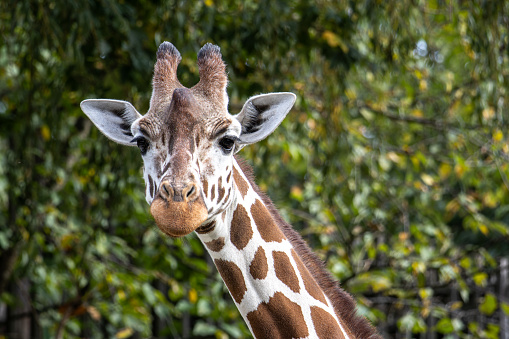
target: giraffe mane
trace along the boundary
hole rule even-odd
[[[255,183],[253,170],[249,164],[243,159],[236,155],[235,158],[241,169],[255,191],[260,196],[271,215],[280,229],[287,238],[304,264],[325,294],[330,300],[337,315],[346,322],[344,323],[356,338],[367,338],[371,339],[380,338],[375,329],[365,318],[357,314],[356,304],[352,296],[340,287],[339,282],[337,282],[325,268],[323,261],[312,251],[300,235],[281,216],[271,200]]]

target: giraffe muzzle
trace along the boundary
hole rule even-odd
[[[197,229],[208,218],[208,212],[202,197],[199,187],[193,182],[182,184],[171,183],[168,181],[163,181],[160,185],[158,192],[150,207],[150,211],[155,220],[157,225],[163,232],[172,237],[179,237],[187,235]]]

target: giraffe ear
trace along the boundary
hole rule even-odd
[[[105,99],[89,99],[81,102],[80,106],[82,110],[90,119],[102,133],[112,140],[123,145],[136,146],[136,143],[132,143],[131,141],[133,137],[131,130],[131,126],[134,121],[142,117],[130,103],[125,101]]]
[[[243,146],[257,142],[264,139],[276,129],[291,109],[297,97],[292,93],[284,92],[286,93],[276,93],[264,94],[252,97],[245,103],[241,111],[235,118],[240,122],[242,129],[239,139],[239,149]]]

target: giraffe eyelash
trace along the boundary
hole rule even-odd
[[[150,145],[150,142],[143,136],[137,136],[131,140],[131,143],[136,142],[138,147],[140,150],[142,156],[146,154]]]

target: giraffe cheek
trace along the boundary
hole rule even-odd
[[[202,199],[198,199],[192,202],[168,202],[158,197],[151,203],[150,211],[159,229],[171,237],[182,237],[194,231],[207,219],[208,215],[207,209]]]

